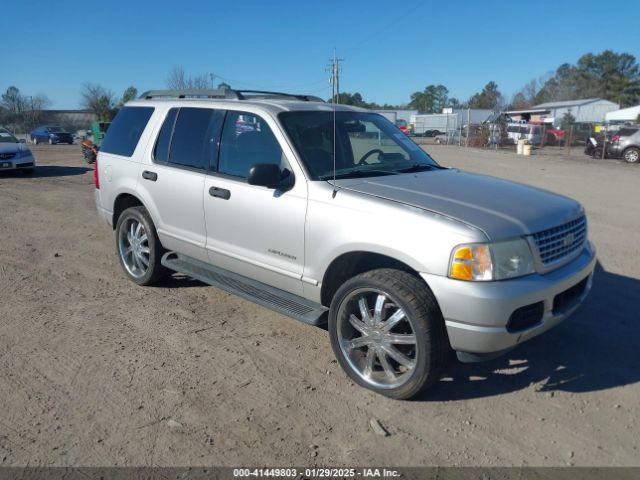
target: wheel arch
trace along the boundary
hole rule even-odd
[[[354,250],[339,255],[328,266],[323,276],[320,295],[322,305],[329,306],[334,294],[343,283],[350,278],[365,272],[382,268],[391,268],[404,271],[414,276],[427,286],[423,278],[419,275],[418,271],[406,263],[391,256],[371,251],[361,250]]]
[[[118,194],[114,201],[114,204],[112,216],[112,228],[115,230],[118,220],[123,211],[124,211],[128,208],[136,206],[140,206],[144,207],[149,211],[146,206],[139,197],[131,193],[127,192],[122,193]]]

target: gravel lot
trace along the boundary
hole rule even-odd
[[[34,150],[40,166],[35,177],[0,174],[0,299],[0,465],[174,465],[334,466],[343,465],[640,465],[640,313],[640,168],[611,161],[544,156],[520,157],[508,153],[429,145],[428,149],[442,164],[525,182],[574,197],[584,203],[600,261],[592,295],[575,317],[492,363],[452,366],[435,390],[418,401],[395,402],[353,385],[334,361],[326,331],[297,322],[200,283],[177,276],[161,288],[141,288],[127,281],[117,262],[113,233],[97,218],[93,203],[92,171],[82,163],[79,146],[35,146]],[[391,433],[386,438],[375,433],[369,424],[375,418]]]

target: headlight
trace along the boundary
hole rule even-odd
[[[25,158],[30,157],[32,156],[32,152],[30,150],[26,149],[20,151],[20,158]]]
[[[482,281],[499,280],[523,276],[535,272],[531,251],[526,240],[522,238],[518,238],[502,242],[459,245],[453,249],[449,269],[449,278],[472,281]]]

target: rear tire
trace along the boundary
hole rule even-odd
[[[640,161],[640,149],[639,149],[635,147],[630,147],[625,150],[623,154],[623,159],[624,159],[626,163],[635,164],[639,163]]]
[[[393,269],[378,269],[358,275],[345,282],[336,293],[331,303],[328,326],[332,348],[341,366],[354,382],[377,393],[396,399],[408,399],[417,395],[435,383],[439,378],[449,356],[449,347],[443,318],[435,298],[427,285],[409,273]]]
[[[153,222],[147,210],[142,205],[126,209],[119,217],[116,226],[116,247],[120,263],[127,276],[135,283],[142,286],[152,285],[157,283],[169,274],[169,270],[161,265],[161,258],[165,251],[160,242]]]
[[[602,159],[602,155],[603,151],[602,148],[598,147],[599,148],[595,148],[592,153],[592,158],[595,159]]]
[[[32,139],[32,143],[35,145],[38,145],[38,141],[37,137],[33,137]]]

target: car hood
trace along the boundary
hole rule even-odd
[[[386,199],[438,213],[463,222],[483,231],[491,241],[517,236],[527,235],[560,225],[574,219],[582,213],[582,207],[578,202],[570,198],[537,188],[493,177],[460,171],[456,169],[444,169],[417,173],[373,177],[362,179],[336,180],[337,186],[353,191]]]
[[[12,153],[16,152],[20,150],[20,143],[0,143],[0,153]]]

